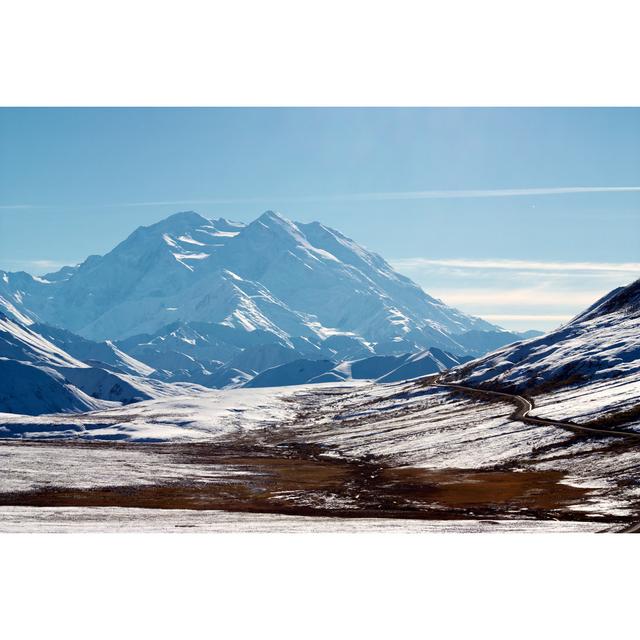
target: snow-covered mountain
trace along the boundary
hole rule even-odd
[[[331,383],[358,380],[372,380],[382,383],[386,383],[407,380],[441,372],[465,362],[468,358],[453,355],[436,348],[411,354],[376,356],[351,361],[335,362],[331,360],[320,360],[300,359],[268,369],[257,375],[243,386],[250,388],[284,386],[303,384]]]
[[[232,223],[222,218],[209,220],[194,212],[181,212],[148,227],[141,227],[105,256],[92,256],[76,267],[68,267],[40,278],[23,273],[0,273],[0,296],[5,313],[59,327],[95,340],[121,340],[139,334],[153,334],[177,321],[212,323],[247,333],[260,329],[291,348],[293,337],[317,343],[337,336],[378,354],[414,351],[434,346],[462,353],[467,349],[455,337],[472,330],[497,330],[495,326],[452,308],[430,296],[410,280],[394,271],[380,256],[366,250],[338,232],[315,222],[307,224],[295,223],[273,212],[267,212],[250,224]]]
[[[145,377],[154,374],[154,369],[146,364],[126,354],[110,341],[103,341],[99,342],[88,340],[69,331],[38,323],[29,324],[30,331],[38,334],[70,355],[86,364],[95,366],[116,372]]]
[[[176,322],[163,328],[154,334],[142,334],[117,342],[117,348],[155,368],[154,378],[172,381],[190,381],[210,387],[222,387],[235,382],[245,381],[264,369],[298,358],[309,351],[306,341],[292,339],[293,344],[300,346],[300,351],[268,331],[258,330],[249,332],[220,324],[197,322],[186,323]],[[312,351],[315,355],[321,352],[315,346]]]
[[[34,330],[35,324],[27,326],[0,313],[0,412],[31,414],[86,411],[125,404],[153,398],[184,393],[189,387],[168,384],[142,377],[152,370],[108,344],[100,345],[83,340],[66,332],[40,327],[57,337],[61,335],[77,354],[106,355],[111,357],[112,368],[101,362],[82,361]],[[138,375],[130,375],[127,371],[135,371]]]
[[[640,279],[627,286],[615,289],[564,326],[541,337],[515,343],[455,369],[446,376],[449,381],[463,381],[473,386],[487,386],[509,390],[537,393],[563,387],[601,381],[635,381],[640,396]]]
[[[338,232],[318,223],[295,223],[270,210],[248,225],[220,219],[209,220],[194,212],[180,212],[148,227],[140,227],[105,256],[90,256],[81,264],[39,277],[23,273],[0,272],[0,310],[23,326],[27,326],[81,362],[115,373],[169,382],[187,382],[214,388],[240,386],[263,371],[298,360],[350,362],[375,356],[417,354],[436,347],[458,356],[477,356],[499,346],[519,340],[520,336],[463,313],[426,294],[419,286],[396,272],[381,258]]]

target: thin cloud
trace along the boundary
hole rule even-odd
[[[588,193],[640,192],[640,186],[585,186],[581,187],[526,188],[518,189],[493,189],[471,190],[433,190],[355,194],[351,197],[357,199],[388,200],[441,198],[441,199],[458,198],[479,198],[533,196],[556,195]]]
[[[5,263],[5,268],[32,271],[39,273],[47,271],[57,270],[65,266],[78,264],[78,261],[62,261],[46,259],[35,259],[33,260],[10,260]]]
[[[297,202],[354,201],[398,200],[431,199],[481,198],[536,196],[593,193],[640,192],[640,186],[585,186],[581,187],[564,187],[542,188],[461,190],[432,190],[389,192],[369,192],[349,194],[297,196],[269,196],[245,198],[215,198],[192,200],[147,201],[122,203],[118,206],[130,207],[195,205],[204,204],[235,204],[265,202]]]
[[[430,290],[429,293],[449,304],[456,305],[479,305],[495,307],[541,307],[545,306],[568,307],[579,309],[590,305],[607,292],[606,290],[574,291],[546,289],[541,287],[505,289],[498,288],[490,289],[464,289]]]
[[[615,287],[628,283],[640,275],[640,262],[566,262],[535,260],[486,259],[475,260],[460,258],[445,259],[407,258],[394,260],[390,263],[399,271],[415,279],[431,295],[466,312],[506,326],[545,328],[566,322]],[[482,286],[472,287],[473,282]]]
[[[571,319],[574,316],[568,315],[538,314],[482,314],[483,319],[495,322],[506,321],[511,321],[534,322],[538,321],[553,322],[565,322]]]
[[[592,193],[640,192],[640,186],[578,186],[576,187],[560,187],[501,189],[444,190],[400,191],[388,192],[370,192],[326,195],[280,196],[222,197],[210,197],[197,199],[136,201],[120,203],[109,203],[89,205],[0,205],[0,209],[58,208],[62,206],[75,208],[134,207],[228,204],[240,204],[263,203],[267,207],[271,203],[287,202],[296,203],[401,200],[479,198],[522,197]]]
[[[60,268],[69,264],[68,262],[54,261],[56,260],[39,259],[41,260],[32,260],[25,263],[38,268]]]
[[[640,263],[577,262],[532,261],[501,259],[484,259],[480,260],[458,259],[405,258],[390,261],[393,266],[398,269],[415,269],[429,267],[445,267],[463,269],[477,269],[535,271],[541,271],[564,272],[568,271],[583,272],[621,272],[633,274],[640,274]]]

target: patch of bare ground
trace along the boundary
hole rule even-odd
[[[582,423],[584,426],[601,428],[618,427],[623,427],[640,420],[640,405],[637,405],[628,409],[599,417],[598,419]]]
[[[461,469],[430,470],[421,468],[388,466],[372,458],[351,461],[326,456],[320,447],[295,443],[281,443],[279,447],[252,447],[248,449],[201,443],[177,445],[135,445],[168,454],[183,464],[228,466],[229,476],[191,484],[176,483],[87,489],[46,488],[25,492],[0,494],[0,505],[46,507],[139,507],[153,509],[187,509],[343,517],[374,517],[420,519],[536,518],[541,519],[585,520],[586,516],[569,508],[584,501],[592,490],[561,483],[566,474],[558,471],[534,471],[502,470],[476,471]],[[66,446],[96,446],[97,443],[67,444]],[[128,446],[115,443],[100,443],[109,447]]]
[[[586,376],[582,374],[575,374],[575,373],[563,378],[557,378],[552,380],[541,382],[537,381],[522,391],[521,395],[528,397],[550,393],[567,387],[585,382],[588,380]]]

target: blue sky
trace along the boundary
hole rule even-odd
[[[188,208],[206,215],[249,221],[269,208],[298,221],[320,220],[385,256],[394,266],[446,302],[510,328],[550,328],[563,322],[604,292],[640,276],[640,109],[263,109],[0,109],[0,269],[42,273],[83,259],[89,254],[106,252],[138,226]]]

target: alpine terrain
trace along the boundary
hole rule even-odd
[[[319,223],[299,224],[268,211],[250,225],[206,219],[190,211],[138,230],[108,254],[42,277],[2,272],[0,279],[0,458],[0,530],[172,530],[177,526],[212,531],[300,530],[501,531],[636,531],[640,520],[640,280],[611,292],[564,326],[526,339],[449,307],[391,269],[383,259]]]
[[[0,310],[84,362],[168,382],[184,381],[215,388],[239,386],[266,370],[300,360],[312,361],[318,371],[330,360],[333,366],[375,356],[408,356],[433,348],[449,352],[448,358],[463,358],[518,340],[521,336],[467,315],[426,294],[418,285],[393,270],[386,261],[343,235],[319,223],[297,224],[269,210],[249,225],[219,219],[209,220],[194,212],[181,212],[148,227],[141,227],[105,256],[90,256],[82,264],[40,277],[23,273],[0,272]],[[274,384],[280,384],[274,371],[269,375]],[[416,376],[430,371],[415,367]]]

